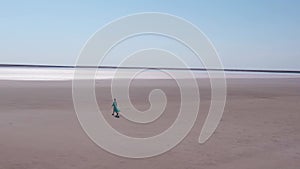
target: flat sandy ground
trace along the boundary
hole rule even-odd
[[[300,78],[281,78],[267,79],[257,78],[227,79],[228,87],[228,93],[226,105],[222,120],[214,135],[203,145],[198,144],[198,138],[210,104],[210,89],[208,81],[202,78],[198,81],[201,94],[201,108],[195,125],[187,137],[180,144],[170,151],[162,155],[145,159],[131,159],[115,156],[101,149],[90,140],[82,129],[78,121],[73,107],[71,81],[0,81],[0,169],[98,169],[105,168],[118,169],[150,169],[167,168],[190,169],[197,168],[212,169],[300,169]],[[114,128],[127,135],[139,137],[147,137],[162,132],[173,122],[177,115],[179,107],[179,91],[173,80],[135,80],[130,90],[131,100],[138,109],[145,110],[149,107],[148,96],[150,90],[154,88],[160,88],[164,90],[168,98],[168,104],[165,112],[159,119],[152,123],[144,125],[132,123],[123,118],[117,119],[111,116],[111,101],[109,81],[105,80],[98,80],[96,91],[98,102],[106,118]]]

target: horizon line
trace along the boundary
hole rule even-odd
[[[300,74],[300,70],[292,70],[272,69],[237,69],[229,68],[219,69],[213,68],[209,69],[205,68],[182,68],[162,67],[146,67],[130,66],[126,67],[122,66],[81,66],[61,65],[54,65],[36,64],[0,64],[0,67],[27,67],[46,68],[96,68],[101,69],[99,68],[106,69],[140,69],[159,70],[182,70],[201,71],[215,71],[234,72],[248,72],[267,73],[289,73]]]

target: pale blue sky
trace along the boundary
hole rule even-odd
[[[215,46],[225,67],[230,68],[261,69],[287,69],[300,70],[300,1],[286,0],[251,0],[253,1],[239,0],[218,1],[216,0],[207,1],[167,0],[140,0],[108,1],[86,0],[70,0],[66,1],[54,0],[28,0],[26,1],[8,0],[0,2],[0,63],[5,64],[43,64],[66,65],[74,65],[76,58],[85,42],[94,32],[107,23],[122,16],[140,12],[161,12],[168,13],[179,16],[186,19],[196,25],[208,36]]]

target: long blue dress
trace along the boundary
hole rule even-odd
[[[117,105],[117,102],[115,100],[112,105],[114,112],[119,113],[120,111]]]

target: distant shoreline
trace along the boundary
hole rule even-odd
[[[130,67],[106,66],[76,66],[56,65],[41,65],[23,64],[25,65],[19,64],[0,64],[0,68],[16,67],[17,68],[64,68],[74,68],[72,69],[79,68],[84,68],[113,69],[139,69],[158,70],[181,70],[200,71],[216,71],[235,72],[244,72],[271,73],[277,73],[300,74],[300,70],[280,70],[260,69],[215,69],[195,68],[179,68],[159,67]]]

